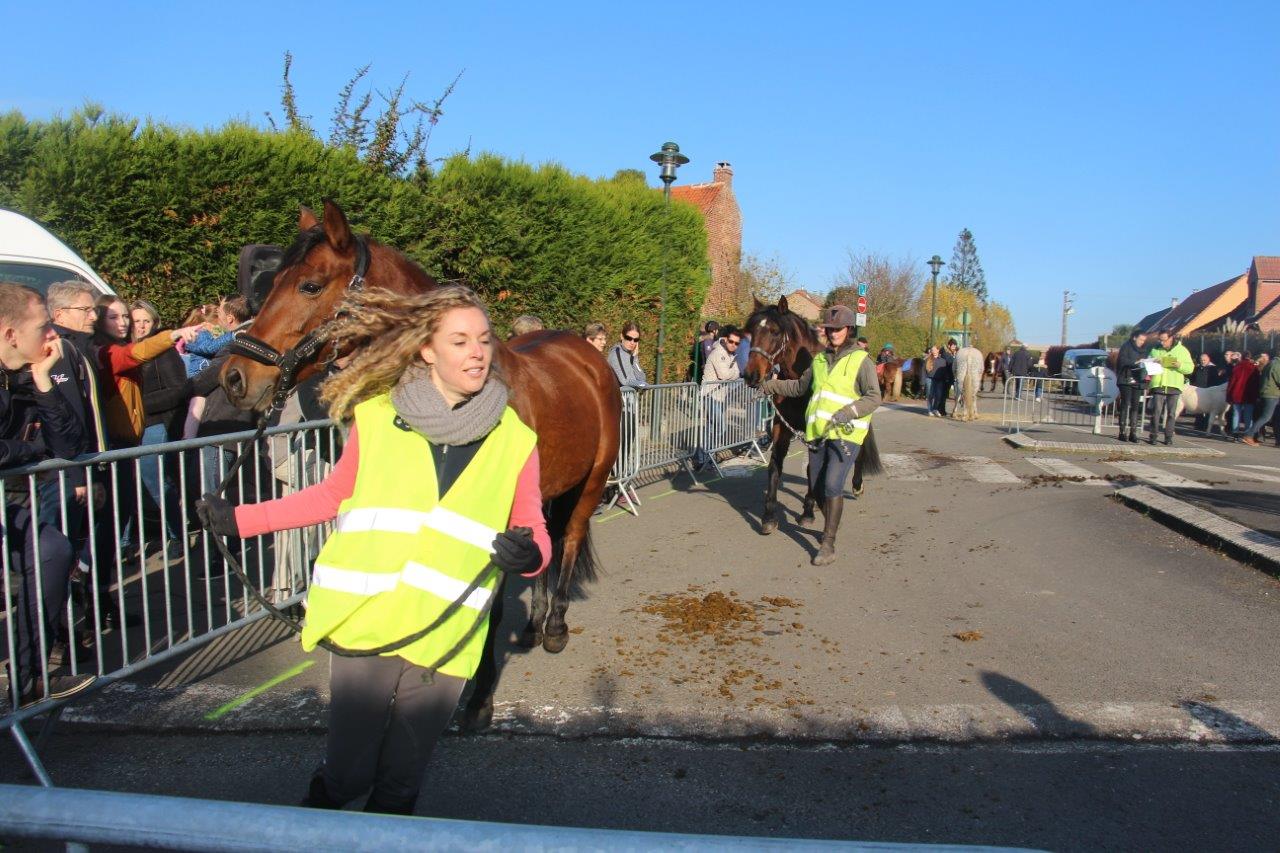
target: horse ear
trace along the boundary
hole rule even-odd
[[[338,252],[344,252],[351,246],[352,238],[350,227],[346,218],[340,207],[333,200],[325,198],[324,203],[323,227],[328,242],[332,249]]]
[[[753,295],[753,313],[757,312],[768,306],[764,303],[758,297]]]
[[[301,205],[298,222],[298,227],[300,232],[309,230],[319,224],[319,220],[311,209],[305,205]]]
[[[789,310],[787,299],[785,295],[784,295],[779,298],[777,307],[780,312],[787,313]]]

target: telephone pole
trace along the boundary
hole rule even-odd
[[[1068,316],[1075,312],[1073,301],[1076,295],[1068,291],[1063,291],[1063,299],[1061,329],[1061,339],[1060,343],[1064,347],[1068,345]]]

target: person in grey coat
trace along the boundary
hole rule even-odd
[[[643,388],[648,385],[647,378],[643,369],[638,362],[637,354],[641,335],[635,323],[629,322],[622,328],[620,341],[611,348],[607,357],[608,364],[613,370],[620,386],[636,388]]]

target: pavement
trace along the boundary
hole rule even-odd
[[[571,643],[559,656],[515,645],[528,611],[528,584],[509,590],[495,724],[489,735],[445,737],[429,770],[420,812],[449,817],[740,834],[1008,844],[1053,849],[1272,849],[1280,824],[1280,687],[1272,663],[1280,653],[1280,588],[1269,567],[1128,499],[1141,490],[1269,539],[1280,494],[1280,452],[1186,434],[1174,447],[1222,454],[1187,456],[1116,452],[1120,442],[1060,425],[1023,433],[1041,445],[1014,447],[991,413],[999,399],[983,399],[987,417],[971,424],[927,417],[915,403],[890,404],[875,419],[886,469],[847,510],[834,566],[812,568],[818,530],[797,526],[804,456],[792,450],[783,484],[784,524],[772,537],[757,532],[765,474],[752,459],[725,463],[723,477],[693,485],[685,474],[642,487],[639,516],[611,510],[592,521],[604,575],[568,608]],[[109,687],[72,706],[41,751],[56,784],[292,803],[323,750],[328,664],[325,655],[304,655],[284,628],[264,620]],[[0,781],[27,781],[8,738],[0,740]],[[1092,445],[1068,455],[1049,442]]]

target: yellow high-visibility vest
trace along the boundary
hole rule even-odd
[[[359,440],[359,464],[352,496],[341,503],[334,530],[317,557],[310,586],[302,644],[310,652],[323,637],[349,650],[375,648],[418,632],[439,617],[490,562],[494,537],[508,525],[518,477],[536,443],[536,437],[509,406],[449,491],[440,498],[430,446],[420,434],[396,425],[396,413],[387,393],[358,404],[354,411]],[[478,613],[494,593],[500,570],[494,570],[487,582],[473,591],[451,617],[424,638],[390,653],[421,666],[434,666],[475,624]],[[465,679],[473,675],[482,656],[487,624],[482,624],[453,659],[438,671]]]
[[[806,440],[811,441],[826,438],[848,441],[859,445],[863,443],[870,428],[870,415],[858,418],[843,427],[831,423],[832,416],[842,408],[857,401],[860,397],[856,390],[856,380],[861,364],[867,357],[867,351],[856,349],[836,362],[834,367],[828,370],[827,360],[823,354],[817,355],[812,364],[812,393],[806,412]]]

